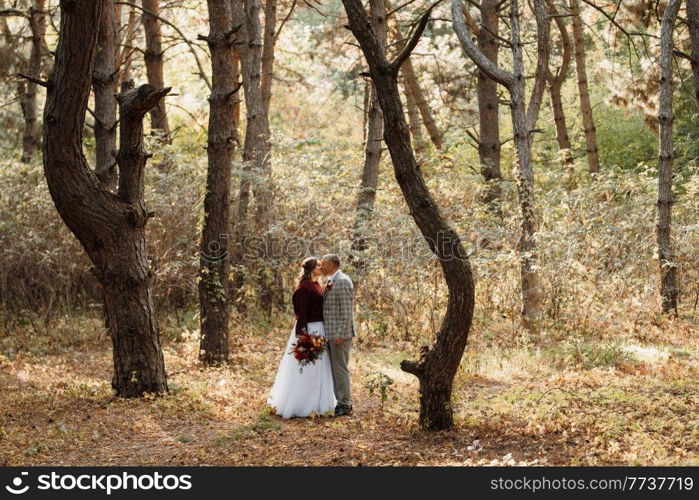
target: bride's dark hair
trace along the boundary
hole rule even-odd
[[[317,257],[308,257],[301,263],[302,270],[298,276],[298,280],[297,285],[299,285],[305,281],[312,281],[312,274],[317,265],[318,261]]]

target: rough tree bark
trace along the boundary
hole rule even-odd
[[[365,233],[374,208],[382,152],[383,132],[383,116],[375,85],[372,81],[369,91],[369,104],[365,145],[365,154],[362,172],[362,177],[357,202],[357,209],[354,226],[352,244],[352,250],[361,252],[366,249]],[[372,26],[382,49],[385,54],[387,39],[387,20],[386,16],[387,10],[384,0],[370,0],[370,9]],[[360,258],[358,262],[362,262]]]
[[[274,62],[274,52],[276,40],[276,20],[277,0],[265,0],[264,17],[265,21],[263,35],[263,44],[261,58],[261,88],[262,112],[264,116],[269,116],[270,103],[272,94],[272,89]],[[268,125],[270,120],[267,120]]]
[[[164,84],[164,79],[163,72],[164,68],[161,29],[161,22],[149,12],[160,17],[160,0],[142,0],[142,6],[144,10],[142,17],[146,39],[146,48],[144,54],[144,59],[148,81],[150,85],[156,88],[162,88]],[[165,105],[162,100],[150,113],[151,119],[151,130],[159,130],[165,140],[169,140],[169,136],[170,130]]]
[[[237,145],[239,147],[241,146],[239,134],[240,127],[241,121],[241,104],[242,100],[239,96],[234,103],[234,109],[233,114],[234,126],[236,131]],[[241,76],[240,61],[240,56],[239,52],[235,46],[233,48],[233,63],[234,67],[235,81],[238,82]]]
[[[271,148],[269,137],[269,122],[268,115],[265,111],[261,81],[263,48],[260,21],[260,0],[231,0],[234,24],[239,27],[236,45],[239,54],[245,100],[246,118],[245,135],[243,149],[243,169],[239,191],[233,260],[235,268],[234,291],[239,291],[243,285],[244,270],[247,266],[243,261],[243,250],[245,242],[253,230],[264,238],[266,243],[272,197],[271,165],[269,159]],[[266,261],[264,256],[260,255],[257,261],[262,263],[257,271],[260,294],[259,301],[264,311],[270,314],[273,303],[273,286],[271,282],[275,277],[266,272]],[[252,221],[249,213],[251,190],[255,203],[255,212]],[[235,303],[242,307],[242,302],[239,297]]]
[[[100,0],[104,3],[100,21],[98,41],[95,57],[95,63],[92,81],[94,96],[94,129],[96,145],[96,159],[95,172],[102,183],[109,189],[115,189],[117,182],[116,160],[115,162],[117,128],[116,113],[117,103],[115,97],[117,86],[116,53],[117,49],[116,14],[114,0]]]
[[[517,0],[510,0],[510,11],[511,41],[513,64],[513,72],[505,71],[495,64],[480,51],[472,40],[462,12],[461,0],[452,0],[452,16],[455,30],[465,52],[488,76],[508,89],[511,99],[511,111],[516,152],[515,165],[513,171],[517,183],[521,223],[520,236],[517,247],[520,258],[522,313],[525,326],[533,328],[541,315],[541,293],[537,268],[537,254],[534,236],[537,228],[534,199],[533,170],[531,163],[531,151],[532,135],[538,116],[545,84],[545,74],[548,63],[549,45],[549,25],[545,9],[544,0],[533,0],[533,4],[537,27],[537,66],[528,107],[525,106],[525,79],[520,28],[520,14]]]
[[[596,138],[596,130],[589,93],[586,68],[583,29],[583,25],[580,15],[580,5],[579,0],[570,0],[570,10],[572,18],[574,55],[575,59],[581,111],[582,115],[589,169],[590,174],[596,174],[599,170],[599,157]]]
[[[415,96],[413,94],[410,86],[406,85],[404,77],[403,82],[402,81],[405,96],[409,127],[412,139],[413,147],[418,159],[425,148],[424,139],[423,139],[420,120],[420,115]]]
[[[561,160],[564,165],[572,166],[573,162],[573,157],[571,149],[571,144],[567,130],[564,110],[562,100],[562,88],[567,76],[569,68],[571,56],[571,44],[569,34],[563,18],[559,14],[552,0],[548,0],[549,12],[557,27],[560,35],[561,51],[561,63],[554,74],[547,63],[546,75],[554,118],[557,142],[562,155]]]
[[[477,92],[479,115],[479,136],[478,149],[481,173],[488,185],[483,197],[485,203],[494,204],[499,214],[499,201],[501,194],[501,144],[499,130],[499,98],[497,92],[497,82],[492,79],[480,69],[477,72]],[[499,9],[500,0],[482,0],[480,4],[481,18],[481,26],[477,34],[477,45],[484,55],[494,64],[498,65],[499,42],[497,38],[499,34]]]
[[[672,172],[674,155],[673,136],[673,124],[674,118],[672,102],[673,96],[673,76],[672,72],[673,54],[673,34],[674,26],[682,0],[669,0],[662,17],[661,24],[660,53],[659,63],[660,67],[658,120],[660,128],[659,133],[658,196],[658,217],[657,233],[658,257],[660,276],[660,290],[663,313],[677,312],[678,289],[677,280],[677,265],[671,239],[671,211],[673,202],[672,183]]]
[[[409,57],[401,69],[406,85],[410,87],[411,93],[415,97],[415,101],[424,125],[428,132],[431,141],[437,149],[443,149],[443,141],[441,133],[438,128],[424,93],[419,83],[417,76]]]
[[[21,100],[21,104],[24,120],[24,128],[22,144],[23,148],[21,161],[27,163],[31,161],[35,153],[40,147],[40,128],[37,122],[37,83],[30,80],[26,83],[26,90]],[[45,0],[34,0],[34,4],[29,10],[28,18],[32,35],[31,40],[31,48],[28,69],[28,76],[35,79],[41,79],[41,68],[42,46],[44,42],[46,27]]]
[[[422,348],[422,355],[419,361],[404,360],[400,365],[403,370],[416,376],[420,385],[420,424],[427,430],[450,429],[453,425],[453,409],[451,405],[452,384],[464,351],[473,315],[474,301],[474,284],[469,261],[458,236],[445,220],[427,187],[410,145],[410,136],[401,102],[397,81],[397,76],[401,66],[415,46],[429,18],[429,11],[422,19],[410,41],[393,62],[388,62],[378,38],[360,0],[342,0],[350,23],[349,27],[358,41],[369,65],[371,77],[376,87],[384,118],[384,136],[394,167],[395,176],[414,220],[432,251],[440,262],[448,288],[448,304],[444,319],[433,346]]]
[[[228,357],[228,283],[229,269],[228,234],[229,230],[231,170],[237,136],[234,124],[234,108],[239,87],[234,66],[233,45],[235,35],[230,0],[208,0],[210,34],[205,38],[210,49],[212,69],[212,91],[209,99],[210,107],[207,145],[208,165],[206,189],[204,201],[204,220],[201,242],[199,287],[201,340],[200,345],[200,360],[207,365],[216,365],[225,362]]]
[[[693,77],[695,92],[695,101],[699,107],[699,0],[687,0],[686,10],[687,22],[689,28],[691,57],[691,66]]]
[[[107,327],[113,344],[114,358],[114,373],[112,384],[118,396],[139,397],[145,392],[161,393],[168,389],[157,323],[150,291],[150,270],[146,255],[145,226],[149,216],[143,200],[146,155],[142,145],[142,122],[145,115],[169,90],[144,85],[137,89],[125,87],[119,97],[121,147],[118,156],[120,171],[118,194],[113,194],[103,187],[88,164],[82,151],[82,132],[89,94],[102,3],[91,0],[61,1],[61,20],[54,67],[48,82],[44,121],[43,153],[45,174],[50,194],[62,219],[78,239],[93,263],[93,270],[104,291]]]

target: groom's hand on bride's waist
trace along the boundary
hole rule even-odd
[[[342,345],[344,343],[344,339],[342,338],[336,338],[334,341],[335,344],[338,345]]]

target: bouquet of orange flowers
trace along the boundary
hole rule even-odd
[[[304,333],[297,338],[296,342],[292,344],[292,348],[290,352],[299,363],[299,371],[302,372],[303,367],[316,362],[320,357],[326,347],[327,339],[323,336],[310,333]]]

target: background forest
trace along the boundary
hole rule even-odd
[[[118,331],[123,319],[105,299],[105,257],[67,227],[64,209],[98,225],[111,223],[80,197],[59,210],[46,181],[59,173],[42,154],[64,154],[42,118],[49,88],[52,109],[62,109],[80,92],[69,86],[56,93],[55,65],[62,14],[57,0],[5,0],[0,6],[0,465],[280,465],[514,465],[699,465],[699,392],[699,124],[698,111],[699,9],[695,1],[521,0],[518,13],[527,104],[541,83],[539,119],[529,120],[531,176],[520,159],[528,142],[512,125],[516,85],[495,84],[457,34],[450,2],[370,0],[375,36],[391,62],[425,29],[396,76],[418,170],[443,218],[461,239],[475,287],[475,303],[456,334],[441,324],[456,287],[416,224],[421,204],[408,205],[392,147],[381,140],[396,122],[385,108],[389,92],[371,79],[381,64],[368,62],[348,10],[357,0],[229,0],[204,2],[184,0],[101,1],[99,28],[81,143],[96,185],[123,198],[125,172],[138,172],[116,148],[127,140],[114,93],[128,106],[128,81],[173,89],[144,118],[144,193],[129,200],[143,209],[149,290],[156,325],[148,334],[160,339],[167,389],[148,390],[119,378]],[[290,298],[302,258],[335,251],[356,285],[357,338],[350,363],[356,411],[350,418],[280,420],[264,406],[293,319]],[[510,1],[468,0],[460,11],[461,31],[483,55],[508,72],[517,64]],[[416,378],[401,360],[441,355],[435,338],[457,339],[450,354],[456,373],[447,381],[454,425],[431,426],[418,388],[430,379]],[[538,281],[536,301],[522,289],[534,274]],[[203,343],[201,330],[217,331],[216,345]],[[546,39],[548,72],[541,65],[542,38]],[[226,45],[221,37],[251,40]],[[546,34],[536,12],[545,12]]]

